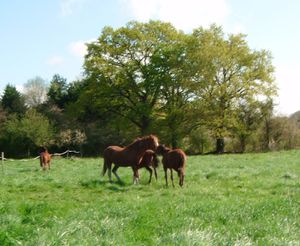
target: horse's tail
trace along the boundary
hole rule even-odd
[[[44,166],[43,165],[43,157],[40,153],[40,167]]]
[[[179,178],[180,182],[179,180],[179,184],[182,188],[183,185],[185,173],[184,172],[184,168],[179,168]]]
[[[102,176],[104,176],[107,170],[107,162],[104,157],[103,169],[102,172]]]
[[[187,159],[185,154],[183,152],[180,156],[181,161],[181,165],[179,169],[178,168],[179,173],[177,174],[179,174],[179,178],[180,180],[179,184],[182,188],[183,185],[185,174],[186,159]]]

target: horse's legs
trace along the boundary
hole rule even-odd
[[[47,166],[46,167],[46,163],[43,159],[42,167],[43,171],[45,171]]]
[[[108,172],[109,182],[112,182],[111,173],[112,162],[111,162],[105,158],[104,159],[103,168],[102,172],[102,176],[104,176],[106,172],[107,170]]]
[[[166,186],[168,187],[167,173],[167,168],[164,168],[165,176]]]
[[[108,172],[109,182],[112,182],[111,172],[112,172],[111,168],[108,168]]]
[[[172,186],[175,187],[174,184],[173,175],[173,171],[171,167],[170,172],[171,172],[171,176]]]
[[[132,167],[133,173],[133,184],[138,184],[139,182],[139,175],[138,168],[136,167]]]
[[[154,172],[156,180],[157,182],[157,172],[155,166],[154,168]]]
[[[149,171],[150,175],[150,178],[148,182],[150,184],[151,183],[152,175],[153,171],[152,170],[149,166],[144,167]]]
[[[183,185],[184,179],[184,173],[181,169],[180,171],[178,171],[179,180],[179,184],[182,188]]]
[[[117,173],[117,168],[118,170],[119,166],[115,165],[113,169],[112,170],[112,171],[118,180],[118,182],[121,182],[121,180]],[[110,169],[109,170],[110,172]]]

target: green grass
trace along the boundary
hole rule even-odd
[[[100,177],[102,166],[102,159],[53,159],[51,171],[41,171],[37,160],[25,162],[19,161],[5,162],[4,174],[0,171],[0,245],[300,245],[300,150],[274,153],[212,156],[190,156],[188,160],[184,187],[180,189],[176,175],[176,187],[165,188],[163,170],[159,168],[159,179],[148,186],[148,173],[143,170],[140,185],[132,185],[132,171],[128,168],[120,168],[118,172],[125,184],[109,183],[107,177]]]

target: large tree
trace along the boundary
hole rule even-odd
[[[195,39],[194,44],[196,48],[194,54],[195,67],[199,66],[199,71],[194,78],[197,81],[201,84],[198,94],[204,103],[206,110],[207,108],[206,120],[216,140],[216,152],[221,154],[224,150],[224,138],[230,134],[230,130],[236,126],[238,120],[237,111],[241,101],[246,101],[265,100],[276,94],[276,88],[273,82],[273,73],[274,69],[271,62],[271,56],[269,52],[265,50],[258,51],[250,49],[245,39],[245,36],[240,34],[225,36],[221,28],[213,25],[208,29],[199,28],[194,31],[193,35]]]
[[[200,110],[197,110],[194,102],[196,98],[196,94],[195,91],[199,85],[193,79],[193,72],[190,65],[191,62],[189,54],[194,51],[190,46],[190,37],[187,35],[182,35],[174,39],[172,45],[167,47],[161,51],[161,55],[159,56],[160,64],[162,71],[161,76],[163,79],[160,89],[159,113],[163,115],[163,118],[157,123],[165,128],[165,140],[175,148],[179,145],[181,141],[193,128],[196,118],[201,115]]]
[[[27,105],[31,107],[35,107],[43,103],[47,98],[48,86],[45,80],[42,78],[38,76],[35,76],[37,77],[28,80],[24,85],[24,91],[25,101]]]
[[[49,90],[47,94],[49,102],[59,107],[60,108],[64,108],[65,105],[68,97],[68,88],[67,79],[64,78],[58,74],[55,74],[50,82],[50,85]]]
[[[84,94],[81,98],[81,102],[86,105],[86,108],[102,115],[106,113],[113,113],[127,120],[137,127],[142,134],[147,133],[151,127],[155,113],[155,108],[160,96],[162,86],[170,82],[168,77],[165,76],[169,69],[164,62],[164,56],[175,55],[171,53],[173,48],[183,34],[179,32],[170,24],[157,21],[151,21],[147,23],[130,22],[124,27],[115,30],[109,27],[105,28],[97,41],[88,45],[88,53],[85,59],[85,69],[89,84]],[[89,101],[93,98],[93,106]]]
[[[9,113],[15,113],[20,115],[25,113],[26,109],[25,102],[24,98],[21,93],[17,90],[15,86],[9,84],[5,87],[3,95],[1,99],[1,104],[4,110]]]

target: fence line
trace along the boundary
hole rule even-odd
[[[2,152],[1,157],[2,169],[3,171],[4,161],[23,161],[25,162],[35,160],[40,158],[40,156],[37,156],[33,158],[23,159],[14,159],[10,158],[8,159],[4,157],[4,152]],[[66,150],[65,152],[59,153],[54,153],[50,155],[53,156],[60,156],[67,155],[68,157],[69,153],[77,154],[80,154],[80,152],[75,150]]]
[[[53,156],[60,156],[68,154],[67,155],[70,153],[79,154],[81,153],[78,151],[72,150],[68,150],[62,153],[54,153],[50,155]]]

